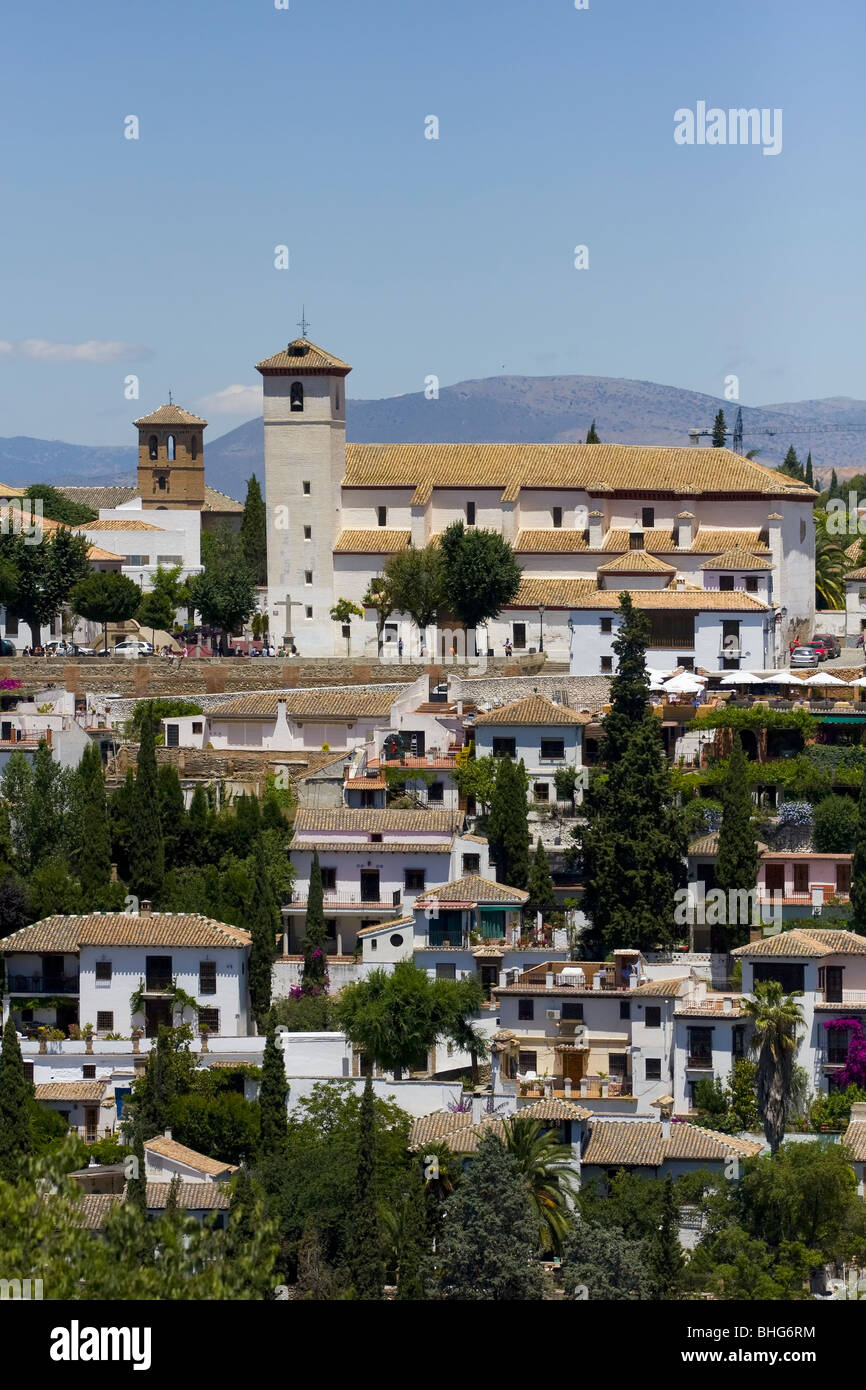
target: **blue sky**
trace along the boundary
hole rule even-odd
[[[861,97],[866,8],[859,0],[590,0],[586,11],[565,0],[297,0],[283,11],[270,0],[149,0],[147,4],[42,2],[5,11],[0,91],[3,287],[0,326],[0,435],[28,434],[85,443],[132,443],[131,419],[168,398],[208,414],[211,439],[249,418],[256,384],[253,364],[294,338],[304,302],[313,339],[353,363],[349,395],[374,397],[421,390],[429,373],[449,382],[500,373],[579,373],[642,378],[722,395],[726,375],[738,374],[742,403],[759,404],[833,395],[866,396],[863,379],[865,103]],[[783,109],[783,148],[775,158],[752,146],[677,146],[673,112],[704,100],[709,106]],[[140,401],[124,400],[124,377],[140,377]],[[290,270],[273,269],[276,245],[290,247]],[[573,269],[576,244],[589,246],[589,270]],[[124,117],[140,120],[140,140],[124,139]],[[439,117],[439,140],[424,139],[426,116]]]

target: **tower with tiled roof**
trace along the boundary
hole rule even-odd
[[[263,379],[266,490],[268,509],[268,588],[271,629],[285,639],[294,638],[302,655],[331,655],[344,639],[329,615],[335,600],[333,550],[341,530],[341,487],[346,467],[345,414],[345,380],[352,367],[303,337],[290,342],[285,349],[256,364]]]
[[[170,402],[134,422],[139,432],[139,449],[137,483],[144,509],[178,510],[203,507],[205,499],[205,484],[203,432],[208,422]]]

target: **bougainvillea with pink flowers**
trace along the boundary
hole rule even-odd
[[[0,691],[9,691],[21,689],[23,684],[20,680],[10,679],[0,680]]]
[[[866,1088],[866,1039],[861,1020],[852,1017],[828,1020],[823,1023],[824,1029],[844,1030],[850,1033],[847,1056],[844,1067],[837,1075],[836,1080],[839,1087],[843,1089],[850,1085]]]

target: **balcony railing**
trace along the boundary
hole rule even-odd
[[[857,1007],[866,1007],[866,990],[855,990],[843,989],[829,992],[825,989],[816,992],[816,1000],[823,1003]]]
[[[427,939],[428,948],[468,949],[469,944],[468,934],[459,932],[437,931],[429,931]]]
[[[700,1069],[713,1070],[713,1065],[712,1054],[702,1053],[689,1053],[687,1060],[687,1067],[693,1069]]]
[[[398,890],[384,894],[380,893],[374,896],[364,896],[359,888],[356,892],[346,891],[324,891],[323,896],[324,909],[357,908],[376,910],[389,910],[400,909],[402,902],[402,891]],[[284,905],[290,906],[307,907],[307,894],[293,891],[286,896]],[[422,889],[408,891],[415,893],[422,892]]]
[[[54,977],[47,977],[43,975],[9,975],[9,992],[15,994],[25,993],[30,994],[77,993],[79,989],[79,975],[64,975]]]

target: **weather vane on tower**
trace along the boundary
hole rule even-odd
[[[306,319],[305,314],[305,306],[302,306],[302,318],[297,325],[301,330],[301,334],[303,338],[306,338],[308,329],[310,325]]]

